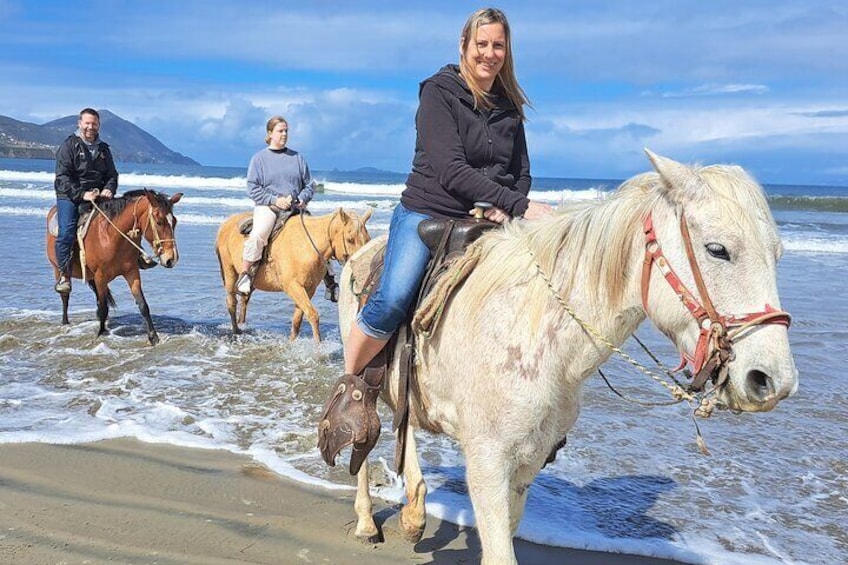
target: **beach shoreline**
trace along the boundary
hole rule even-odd
[[[248,457],[224,451],[145,443],[131,439],[114,439],[82,444],[62,445],[39,443],[3,444],[0,460],[0,563],[52,564],[147,563],[154,564],[279,563],[385,564],[410,563],[479,563],[480,545],[475,531],[430,517],[422,540],[414,545],[403,540],[396,526],[397,505],[376,499],[374,512],[384,531],[384,543],[364,544],[354,537],[353,491],[330,491],[281,477]],[[558,563],[628,565],[672,564],[677,562],[662,559],[544,546],[516,539],[516,551],[521,565]]]

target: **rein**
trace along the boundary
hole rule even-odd
[[[665,256],[658,241],[650,212],[643,223],[646,240],[641,283],[642,304],[646,313],[650,288],[650,277],[652,268],[655,264],[666,280],[698,323],[700,327],[700,333],[693,356],[681,351],[681,363],[675,371],[679,371],[692,364],[693,380],[689,387],[691,391],[701,392],[709,379],[717,390],[727,380],[728,364],[733,358],[732,345],[743,337],[743,332],[750,328],[767,324],[778,324],[789,327],[792,319],[788,313],[765,303],[764,310],[739,316],[723,316],[717,312],[708,292],[695,255],[684,213],[680,214],[680,229],[692,274],[702,302],[698,301],[679,278]]]
[[[304,231],[312,247],[320,259],[323,259],[323,256],[314,241],[306,226],[304,218],[304,214],[302,210],[298,215],[300,216],[301,223]],[[329,234],[329,227],[328,232]]]

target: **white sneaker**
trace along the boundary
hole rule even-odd
[[[246,295],[250,294],[252,289],[252,280],[248,273],[242,273],[236,283],[236,290],[239,294]]]
[[[55,291],[61,294],[69,294],[71,291],[71,283],[69,278],[64,275],[62,275],[56,283],[55,286]]]

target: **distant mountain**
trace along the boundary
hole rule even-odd
[[[116,161],[135,163],[200,165],[196,161],[172,150],[144,130],[107,110],[99,110],[101,121],[101,138],[109,144]],[[64,117],[41,125],[16,120],[9,117],[0,115],[0,157],[11,158],[53,159],[55,151],[64,140],[77,129],[78,115]]]

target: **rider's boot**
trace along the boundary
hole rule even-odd
[[[323,280],[325,287],[325,299],[330,301],[334,303],[338,302],[338,294],[339,286],[335,279],[334,273],[329,269],[325,275]]]

